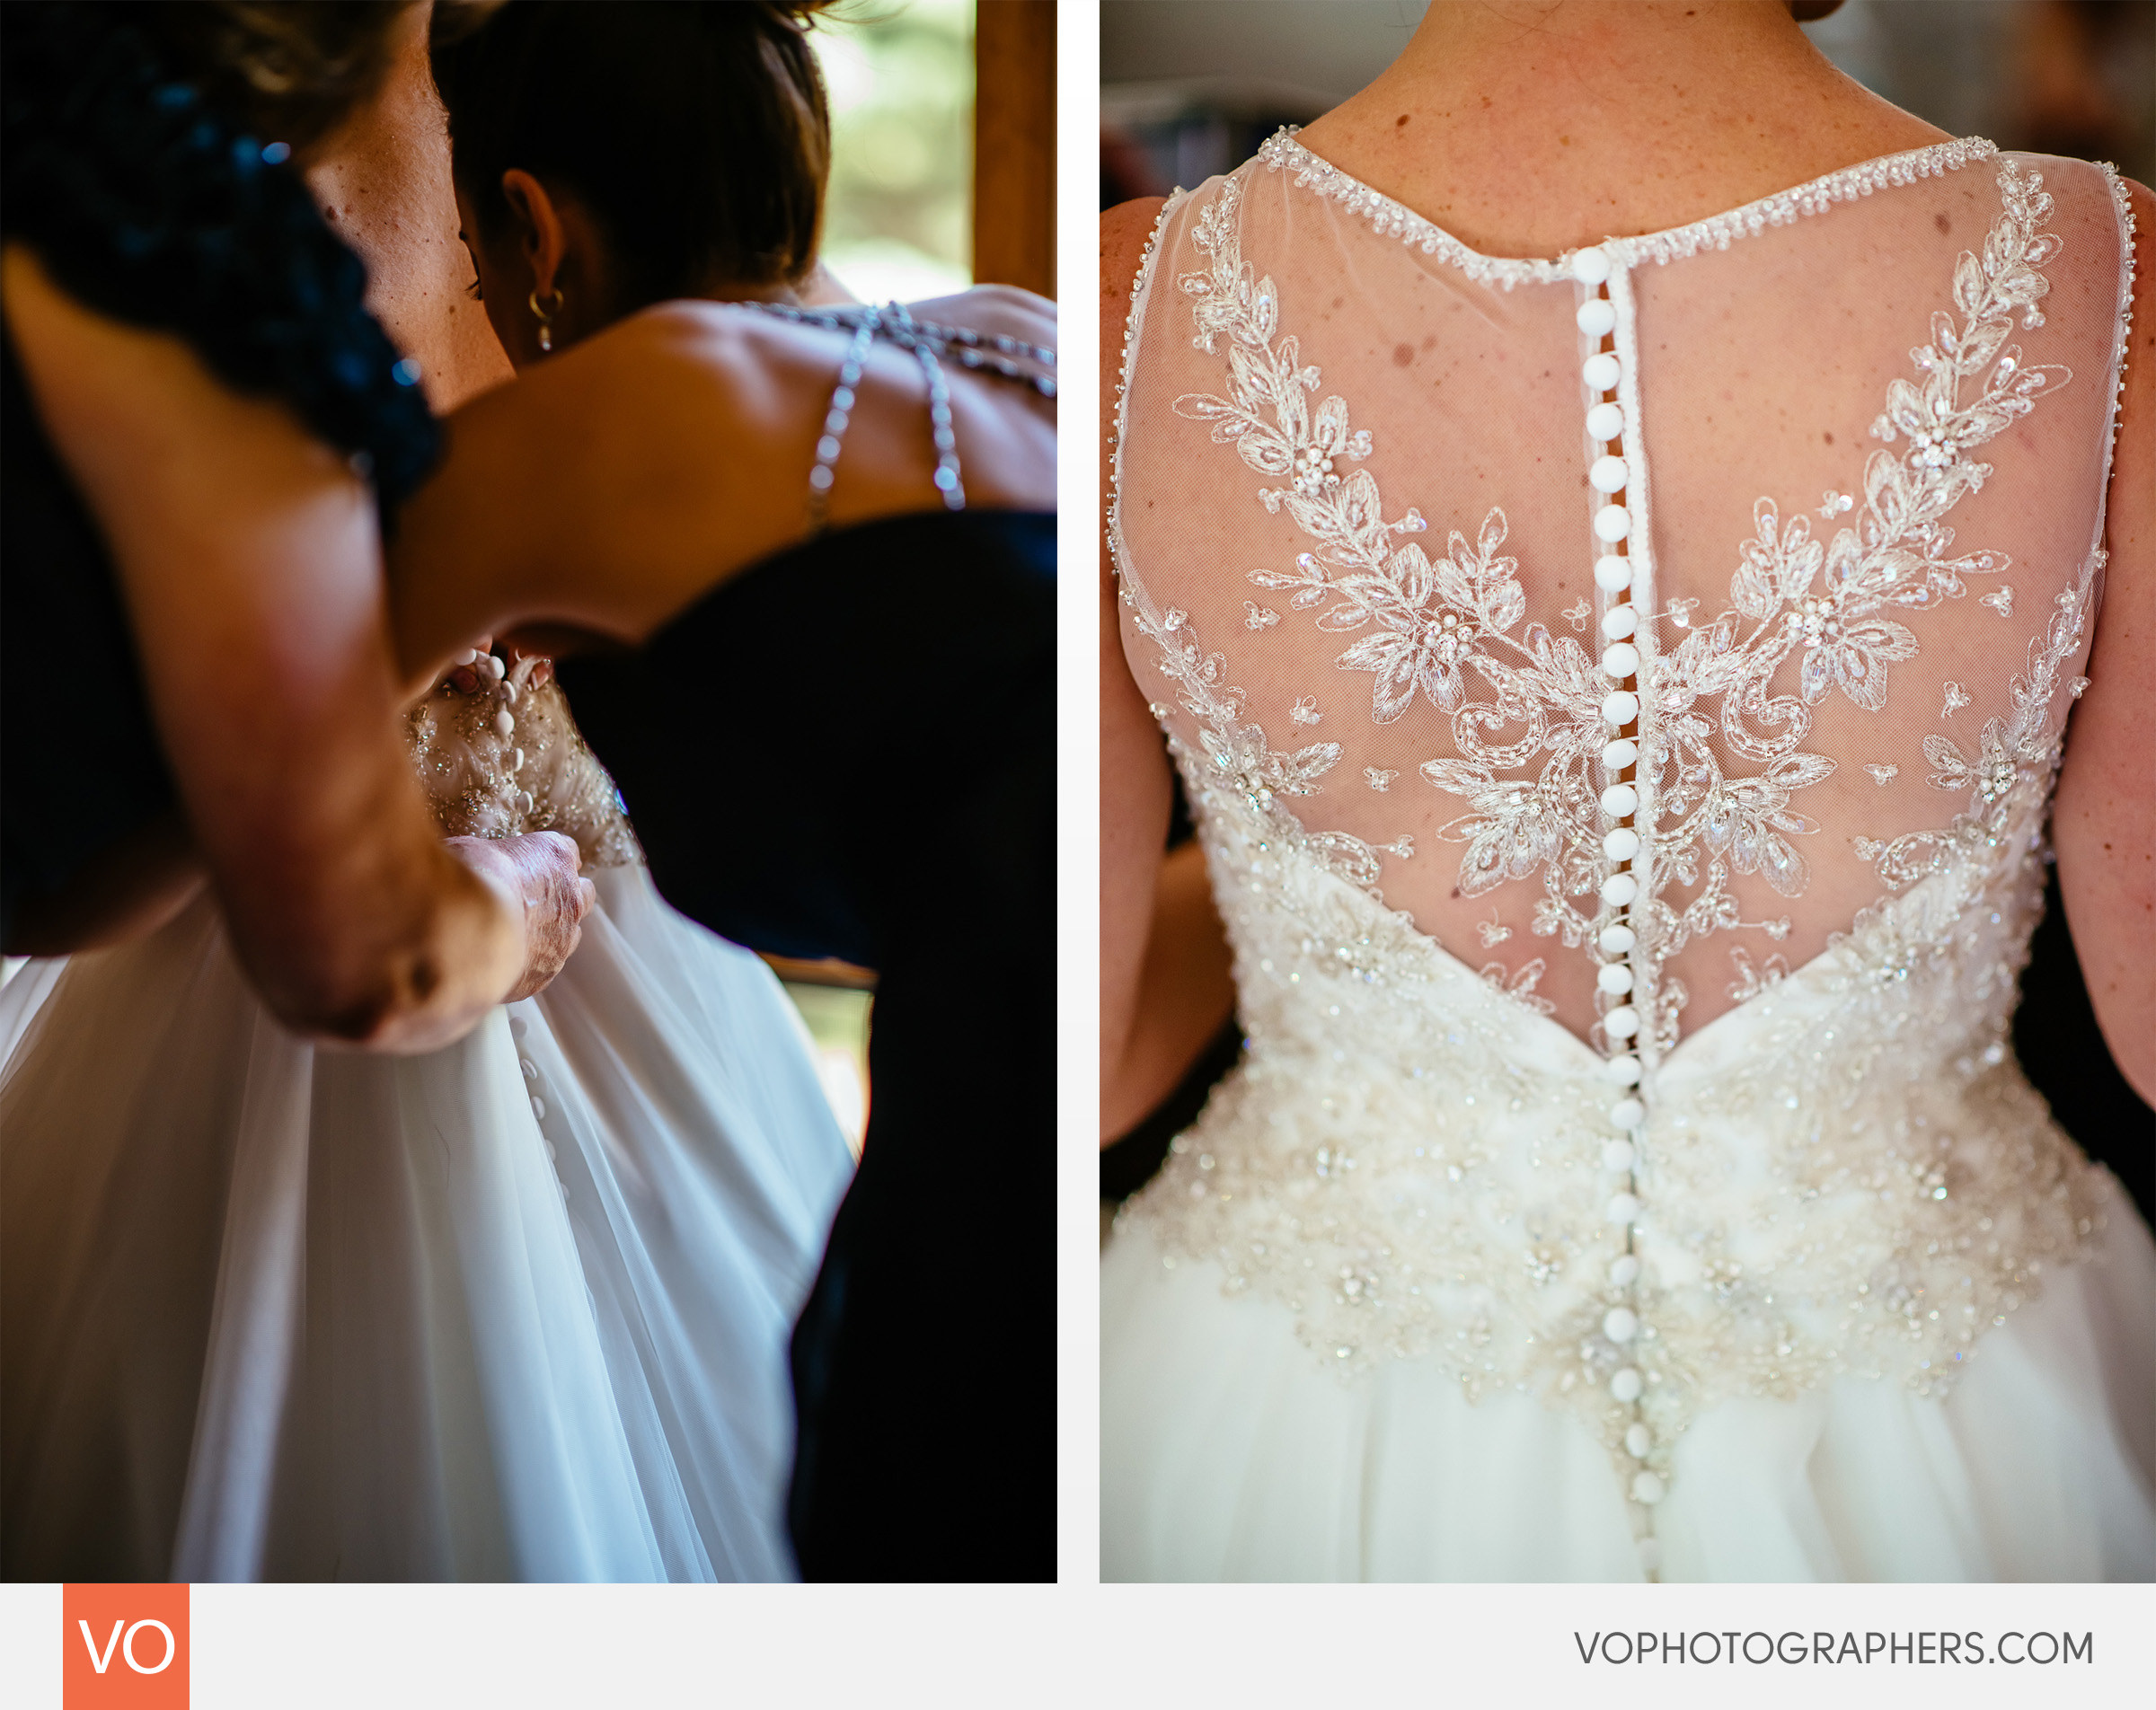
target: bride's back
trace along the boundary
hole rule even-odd
[[[1727,84],[1638,75],[1633,102],[1524,30],[1519,58],[1431,59],[1419,68],[1167,206],[1134,288],[1118,404],[1110,517],[1126,659],[1175,750],[1234,956],[1245,1055],[1121,1220],[1104,1269],[1104,1439],[1126,1559],[1398,1572],[1393,1538],[1464,1538],[1476,1524],[1431,1468],[1503,1491],[1507,1544],[1520,1534],[1528,1424],[1516,1410],[1462,1426],[1408,1362],[1455,1378],[1471,1401],[1520,1390],[1572,1415],[1608,1449],[1649,1572],[1661,1559],[1666,1495],[1689,1490],[1667,1524],[1677,1572],[1697,1574],[1706,1468],[1745,1459],[1685,1434],[1727,1400],[1790,1400],[1848,1375],[1940,1394],[2012,1316],[2132,1215],[2048,1118],[2009,1047],[2015,982],[2041,902],[2043,822],[2093,627],[2131,265],[2129,202],[2109,170],[1933,140],[1790,67],[1728,59]],[[1265,1362],[1268,1312],[1337,1373],[1383,1373],[1339,1414]],[[1688,29],[1679,7],[1489,4],[1432,9],[1442,30],[1588,15]],[[1807,1422],[1786,1438],[1807,1461],[1719,1487],[1813,1489],[1831,1432]],[[1734,1],[1697,10],[1703,30],[1777,21]],[[1345,1488],[1347,1555],[1316,1555]],[[1756,1410],[1734,1430],[1766,1440],[1783,1427]],[[1560,1478],[1568,1528],[1586,1498]]]
[[[1227,784],[1325,868],[1409,916],[1419,933],[1612,1051],[1602,1012],[1637,1009],[1648,1056],[1817,954],[1866,907],[2040,819],[2058,736],[2088,648],[2130,260],[2117,180],[2083,163],[2002,156],[1979,141],[1901,151],[1668,229],[1535,260],[1487,255],[1283,136],[1250,165],[1170,207],[1135,294],[1121,410],[1118,517],[1131,663],[1205,784]],[[1490,250],[1516,251],[1509,234],[1643,230],[1640,211],[1711,209],[1717,187],[1780,185],[1774,166],[1826,148],[1784,101],[1720,157],[1693,153],[1630,197],[1582,172],[1538,180],[1533,159],[1565,156],[1574,139],[1486,162],[1493,181],[1460,189],[1474,152],[1394,153],[1372,114],[1451,119],[1381,84],[1313,130],[1447,207]],[[1907,136],[1914,122],[1829,108],[1844,135]]]

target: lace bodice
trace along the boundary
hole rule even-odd
[[[482,681],[476,692],[462,694],[446,683],[406,716],[407,747],[445,835],[498,837],[552,829],[574,836],[587,868],[634,864],[642,858],[614,782],[582,740],[560,686],[537,671],[541,662],[528,657],[495,678],[490,668],[501,663],[490,656],[479,661]]]
[[[1238,172],[1170,199],[1135,287],[1118,414],[1110,542],[1123,585],[1126,654],[1163,725],[1194,807],[1233,949],[1250,1053],[1138,1208],[1168,1242],[1290,1302],[1312,1345],[1343,1366],[1437,1350],[1470,1384],[1529,1387],[1581,1412],[1610,1442],[1646,1522],[1685,1418],[1719,1395],[1786,1392],[1845,1370],[1943,1380],[1992,1323],[2095,1233],[2084,1163],[2049,1124],[2005,1045],[2017,974],[2040,902],[2043,820],[2101,587],[2103,514],[2131,274],[2131,218],[2116,173],[1959,142],[1864,164],[1698,225],[1533,261],[1484,257],[1280,135]]]

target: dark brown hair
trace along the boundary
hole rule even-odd
[[[314,4],[251,4],[237,0],[188,0],[182,4],[136,4],[110,9],[114,22],[123,14],[154,41],[171,71],[197,87],[210,108],[265,142],[280,141],[301,153],[327,136],[380,88],[392,61],[395,28],[410,0],[320,0]]]
[[[820,0],[588,4],[510,0],[508,4],[437,4],[431,41],[435,77],[449,116],[455,178],[485,228],[507,216],[500,178],[514,167],[576,197],[602,229],[621,293],[616,314],[725,283],[793,283],[815,262],[830,154],[828,109],[807,26]]]

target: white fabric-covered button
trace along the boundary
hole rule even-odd
[[[1621,997],[1629,992],[1633,986],[1633,976],[1630,968],[1619,961],[1602,965],[1597,974],[1597,985],[1601,991]]]
[[[1646,1113],[1643,1104],[1637,1098],[1626,1098],[1613,1106],[1608,1115],[1613,1126],[1621,1130],[1631,1130],[1644,1122]]]
[[[506,740],[514,734],[514,722],[509,713],[506,710],[498,712],[493,722],[497,733]]]
[[[1605,1205],[1605,1218],[1612,1223],[1624,1225],[1631,1223],[1639,1215],[1641,1203],[1630,1193],[1620,1193],[1612,1196]]]
[[[1600,894],[1604,900],[1613,906],[1622,908],[1633,902],[1638,895],[1638,882],[1629,874],[1618,873],[1612,875],[1604,881],[1600,888]]]
[[[513,1039],[523,1040],[529,1032],[529,1023],[523,1016],[512,1015],[509,1018],[509,1027]]]
[[[528,1059],[520,1059],[520,1069],[527,1082],[536,1083],[539,1079],[539,1071],[535,1063]]]
[[[1630,1006],[1620,1006],[1609,1011],[1603,1018],[1605,1032],[1613,1039],[1629,1039],[1638,1033],[1639,1023],[1636,1009]]]
[[[1613,643],[1605,648],[1602,657],[1602,666],[1607,676],[1621,681],[1637,674],[1639,660],[1638,651],[1630,643],[1620,640]]]
[[[1586,424],[1589,436],[1606,443],[1616,440],[1621,436],[1622,427],[1622,411],[1620,406],[1613,402],[1604,401],[1592,406],[1586,414]]]
[[[1632,929],[1618,923],[1604,929],[1598,937],[1598,947],[1608,956],[1622,956],[1628,954],[1636,945],[1636,937]]]
[[[1633,765],[1638,756],[1637,745],[1631,739],[1618,737],[1606,744],[1602,754],[1603,764],[1613,771],[1621,771]]]
[[[1638,833],[1630,828],[1621,826],[1605,834],[1603,845],[1606,855],[1612,861],[1621,863],[1628,862],[1638,853],[1640,844]]]
[[[1637,791],[1631,785],[1621,783],[1608,787],[1600,794],[1600,804],[1604,812],[1613,817],[1621,819],[1631,815],[1638,806]]]
[[[1630,526],[1629,514],[1625,507],[1613,504],[1604,507],[1595,513],[1593,524],[1595,534],[1604,542],[1613,543],[1625,539],[1629,534]]]
[[[1615,1307],[1607,1311],[1603,1321],[1603,1332],[1608,1339],[1620,1344],[1629,1342],[1636,1335],[1639,1326],[1636,1315],[1626,1307]]]
[[[1637,627],[1637,614],[1634,607],[1628,603],[1613,605],[1604,612],[1600,621],[1600,628],[1604,635],[1614,640],[1623,639],[1634,634]]]
[[[1633,1147],[1627,1140],[1613,1140],[1604,1143],[1601,1151],[1601,1164],[1605,1170],[1617,1173],[1628,1172],[1631,1168],[1635,1155]]]
[[[1612,1262],[1607,1273],[1610,1283],[1621,1288],[1630,1286],[1639,1275],[1640,1265],[1637,1256],[1628,1253],[1620,1256]]]
[[[1622,555],[1606,554],[1597,560],[1594,574],[1598,586],[1609,593],[1619,593],[1629,587],[1631,578],[1631,569],[1628,559]]]
[[[1637,696],[1627,691],[1616,691],[1605,697],[1602,703],[1602,711],[1604,720],[1613,727],[1621,727],[1630,722],[1639,711],[1639,701]]]
[[[1627,1429],[1624,1441],[1627,1450],[1636,1459],[1643,1459],[1653,1448],[1652,1432],[1644,1424],[1636,1422]]]
[[[543,1121],[546,1115],[546,1106],[543,1100],[535,1097],[531,1101],[531,1106],[535,1119]]]
[[[1613,1398],[1620,1402],[1628,1404],[1638,1399],[1642,1390],[1643,1381],[1640,1372],[1635,1368],[1628,1366],[1618,1370],[1610,1379],[1609,1390]]]
[[[1659,1503],[1666,1494],[1663,1481],[1652,1471],[1642,1471],[1635,1476],[1630,1488],[1633,1500],[1642,1504],[1650,1506]]]
[[[1585,361],[1582,367],[1583,379],[1591,391],[1599,393],[1613,390],[1618,384],[1621,372],[1619,358],[1613,353],[1603,352],[1593,355]]]
[[[1580,304],[1576,314],[1576,322],[1581,331],[1591,338],[1600,338],[1612,331],[1617,322],[1614,307],[1604,298],[1589,298]]]
[[[1613,493],[1623,489],[1629,482],[1629,469],[1624,458],[1615,455],[1605,455],[1596,460],[1589,468],[1589,482],[1598,492]]]
[[[1616,1085],[1629,1087],[1638,1085],[1641,1078],[1641,1063],[1637,1056],[1628,1053],[1609,1058],[1604,1064],[1604,1077]]]
[[[1606,253],[1598,248],[1587,248],[1577,251],[1571,259],[1570,269],[1573,278],[1580,283],[1591,286],[1600,286],[1608,278],[1611,269],[1610,260]]]

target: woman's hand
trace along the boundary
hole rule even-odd
[[[581,922],[597,902],[592,881],[579,877],[580,857],[575,840],[557,832],[541,832],[499,839],[460,837],[445,840],[448,850],[520,913],[525,935],[525,972],[502,1000],[514,1001],[535,995],[553,979],[580,943]]]

